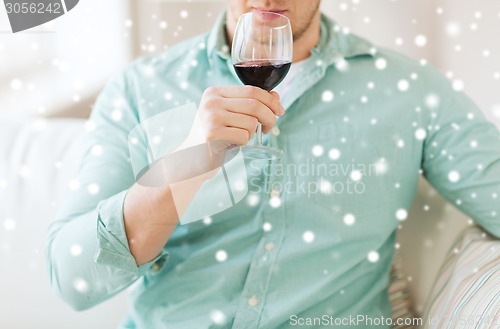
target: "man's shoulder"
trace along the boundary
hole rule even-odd
[[[375,62],[376,67],[380,69],[384,69],[386,68],[391,71],[420,71],[427,62],[425,59],[418,60],[407,55],[403,53],[389,48],[376,46],[374,56],[374,60],[380,62]]]

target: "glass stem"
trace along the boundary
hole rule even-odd
[[[259,121],[256,132],[252,138],[249,142],[248,145],[254,145],[261,146],[262,144],[262,126],[260,122]]]

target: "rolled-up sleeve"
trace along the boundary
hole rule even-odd
[[[154,259],[138,267],[130,251],[123,219],[123,203],[128,190],[135,181],[128,149],[128,134],[139,122],[133,98],[134,91],[125,71],[110,79],[96,101],[88,125],[85,151],[75,180],[72,184],[74,188],[65,199],[54,221],[49,228],[46,249],[46,256],[52,288],[70,305],[77,310],[87,309],[113,296],[127,287],[139,278],[161,258],[168,259],[168,253],[163,251]]]
[[[449,80],[444,77],[434,68],[428,67],[423,72],[423,103],[429,119],[429,123],[424,144],[422,162],[423,175],[439,193],[488,232],[496,237],[500,237],[500,133],[496,126],[490,121],[486,117],[474,102],[461,91],[456,91]],[[458,83],[455,87],[460,87]]]
[[[160,254],[154,259],[137,267],[136,262],[130,251],[124,226],[123,215],[123,205],[124,199],[128,190],[121,192],[110,198],[99,203],[98,208],[97,233],[98,247],[94,259],[96,263],[114,267],[125,272],[127,272],[136,277],[143,275],[158,259],[168,254],[162,250]]]

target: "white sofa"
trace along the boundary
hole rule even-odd
[[[73,311],[54,295],[50,288],[44,256],[44,250],[47,228],[64,196],[69,190],[68,184],[77,171],[86,133],[84,119],[41,119],[34,121],[0,122],[0,318],[0,328],[19,329],[44,328],[59,329],[116,328],[127,311],[126,297],[124,293],[90,310],[80,313]],[[399,235],[404,270],[409,282],[412,302],[417,311],[422,308],[443,258],[458,234],[468,223],[468,219],[440,197],[430,185],[421,178],[416,200]]]

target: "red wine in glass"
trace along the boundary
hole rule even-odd
[[[254,60],[252,61],[247,61],[234,64],[235,70],[240,80],[246,85],[256,86],[265,90],[270,91],[280,84],[287,74],[291,66],[291,61],[271,60]]]
[[[293,56],[293,35],[289,19],[284,15],[273,12],[250,12],[240,16],[233,38],[231,56],[233,66],[238,77],[243,84],[257,87],[269,92],[282,82],[290,69]],[[284,153],[278,148],[262,144],[262,125],[258,122],[256,132],[248,144],[240,147],[244,157],[248,159],[271,160],[280,158]]]

